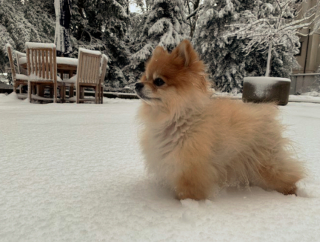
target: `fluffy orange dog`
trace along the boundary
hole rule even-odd
[[[174,190],[178,199],[184,199],[189,198],[197,200],[206,199],[214,187],[238,184],[259,186],[265,189],[272,189],[285,194],[294,194],[296,190],[296,182],[302,178],[304,173],[303,168],[291,155],[286,149],[288,141],[282,137],[282,126],[276,119],[277,109],[274,105],[266,104],[245,104],[239,101],[234,101],[226,99],[211,99],[205,72],[205,67],[188,40],[184,40],[170,53],[158,46],[146,66],[146,71],[135,88],[139,97],[144,101],[139,112],[139,117],[144,124],[144,128],[141,140],[141,144],[145,159],[147,170],[163,180]]]

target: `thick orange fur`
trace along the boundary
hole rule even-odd
[[[180,199],[189,198],[199,200],[206,199],[214,187],[237,185],[256,185],[266,189],[276,190],[284,194],[293,194],[297,191],[295,183],[304,177],[304,170],[300,163],[294,159],[287,149],[288,141],[282,137],[283,126],[276,120],[277,112],[277,107],[271,104],[245,104],[240,101],[236,101],[225,99],[211,99],[205,72],[205,66],[193,49],[189,41],[184,40],[170,54],[161,47],[157,47],[146,66],[146,71],[141,79],[142,88],[136,92],[143,100],[138,116],[144,124],[141,140],[141,145],[147,170],[165,182],[176,192],[176,196]],[[166,83],[160,86],[154,85],[154,80],[160,78]]]

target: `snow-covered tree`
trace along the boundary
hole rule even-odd
[[[159,45],[170,51],[180,43],[186,36],[185,16],[184,7],[182,0],[154,0],[151,9],[146,18],[141,35],[136,43],[132,47],[133,54],[131,55],[130,62],[124,69],[129,84],[132,84],[138,81],[144,69],[145,62],[149,59],[155,47]]]
[[[316,4],[309,10],[309,14],[313,14],[314,13],[315,15],[314,20],[313,31],[309,34],[311,35],[315,33],[316,33],[320,34],[320,1],[318,0]]]
[[[187,17],[187,23],[190,27],[190,31],[189,35],[191,39],[192,39],[196,26],[196,21],[197,23],[198,16],[196,13],[202,8],[201,1],[202,0],[185,0],[185,3],[187,11],[188,16]]]
[[[259,0],[255,1],[245,0],[205,0],[202,10],[198,13],[199,17],[195,34],[193,41],[195,46],[201,57],[208,66],[209,77],[215,84],[216,88],[222,91],[242,91],[243,77],[248,76],[261,75],[265,74],[265,69],[267,65],[267,45],[255,46],[255,50],[248,54],[245,50],[250,40],[249,38],[239,38],[234,33],[238,30],[232,25],[237,24],[247,23],[249,16],[259,15],[259,18],[265,18],[276,19],[279,15],[279,11],[275,11],[278,0]],[[273,47],[272,63],[274,63],[271,69],[271,76],[288,77],[293,66],[298,64],[293,56],[299,45],[298,37],[292,36],[292,42],[288,41],[280,41]],[[287,21],[292,21],[295,8],[290,8],[285,14]],[[229,36],[225,36],[228,32]]]
[[[85,1],[81,0],[73,0],[72,9],[71,32],[73,34],[75,43],[72,45],[76,47],[74,54],[76,56],[78,51],[77,46],[91,49],[100,50],[108,56],[109,60],[108,64],[109,70],[106,76],[106,86],[115,87],[123,85],[126,83],[126,79],[125,79],[121,69],[127,62],[129,53],[125,42],[127,29],[127,24],[129,21],[129,17],[127,13],[128,0],[89,0]]]
[[[130,13],[130,22],[128,28],[127,36],[130,42],[133,43],[132,47],[134,47],[135,43],[139,41],[142,34],[144,25],[148,16],[148,14],[146,13],[138,14],[140,13]]]
[[[231,31],[225,34],[226,37],[235,36],[239,39],[249,40],[243,49],[247,55],[253,51],[268,51],[268,56],[265,76],[269,76],[270,73],[271,57],[273,49],[277,46],[288,46],[292,47],[284,50],[293,60],[294,54],[298,53],[299,41],[297,34],[301,28],[310,26],[314,18],[315,13],[310,14],[309,10],[302,19],[294,20],[296,16],[295,17],[296,0],[276,0],[273,4],[269,3],[266,4],[260,3],[255,11],[245,11],[241,13],[243,22],[231,25]],[[271,13],[270,15],[264,15],[263,8],[264,7],[268,8]]]
[[[15,49],[19,51],[24,51],[25,46],[25,42],[52,42],[54,35],[54,20],[45,12],[39,7],[37,2],[29,2],[28,4],[24,4],[20,1],[9,0],[3,2],[0,6],[0,72],[4,71],[6,64],[8,67],[8,60],[6,55],[5,44],[10,43],[13,47]]]
[[[207,65],[207,70],[209,74],[209,79],[214,82],[215,88],[216,88],[222,91],[228,91],[239,92],[242,87],[243,77],[247,75],[245,67],[254,62],[249,57],[245,57],[242,49],[245,45],[245,41],[234,38],[226,39],[224,36],[225,32],[230,24],[239,21],[241,16],[239,13],[245,10],[253,11],[254,6],[253,1],[245,0],[218,0],[214,1],[210,0],[205,0],[201,9],[197,14],[199,17],[196,30],[193,39],[193,43],[201,58]]]

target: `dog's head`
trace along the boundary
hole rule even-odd
[[[148,105],[155,106],[159,106],[163,108],[168,108],[172,109],[178,106],[180,107],[189,100],[195,102],[200,98],[204,96],[208,96],[208,83],[206,79],[205,68],[204,64],[199,58],[197,54],[188,40],[183,40],[170,54],[160,46],[156,47],[151,58],[146,65],[146,70],[142,77],[140,82],[136,83],[135,90],[138,96]]]

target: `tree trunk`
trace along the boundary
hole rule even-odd
[[[269,77],[270,73],[271,65],[271,58],[272,46],[272,42],[273,41],[269,40],[269,47],[268,51],[267,66],[265,76],[268,77]]]
[[[197,16],[192,16],[194,17],[190,18],[190,38],[192,39],[196,26],[197,18]],[[194,11],[200,7],[200,0],[195,0],[194,2],[193,11]],[[191,14],[190,10],[189,13],[190,14]],[[186,3],[189,4],[189,2]]]

